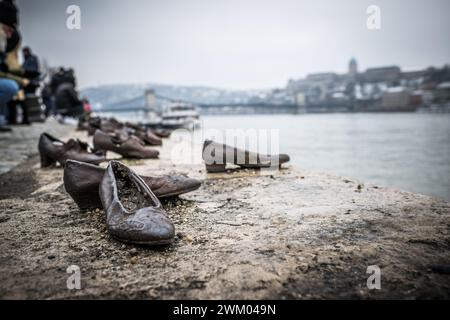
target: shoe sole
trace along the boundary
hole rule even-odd
[[[140,245],[151,246],[155,246],[168,245],[172,243],[174,239],[163,240],[153,241],[139,241],[127,240],[121,239],[117,237],[111,235],[112,238],[120,242],[130,244]]]
[[[166,198],[173,197],[186,193],[199,189],[201,185],[185,189],[178,191],[167,194],[157,196],[157,198],[162,199]]]

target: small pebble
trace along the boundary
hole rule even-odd
[[[137,256],[133,256],[130,260],[131,265],[132,264],[136,264],[138,261],[138,257]]]

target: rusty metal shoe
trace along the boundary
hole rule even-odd
[[[85,162],[93,164],[98,164],[106,160],[104,156],[100,153],[91,151],[87,143],[82,142],[78,140],[71,139],[66,143],[46,133],[42,133],[39,140],[38,148],[40,153],[41,165],[42,168],[51,166],[58,162],[63,166],[64,166],[67,160],[71,159]]]
[[[286,154],[270,155],[266,155],[236,148],[209,140],[204,141],[202,157],[205,162],[207,172],[222,172],[226,171],[226,164],[228,163],[240,166],[241,168],[256,169],[273,167],[277,166],[279,167],[290,160],[289,156]]]
[[[123,242],[144,245],[159,245],[168,244],[173,241],[175,230],[173,223],[167,215],[158,199],[143,180],[133,171],[119,162],[115,161],[111,161],[108,166],[100,184],[99,191],[101,201],[106,214],[106,222],[107,228],[111,236],[118,240]]]
[[[106,170],[101,167],[82,162],[69,160],[66,164],[64,171],[64,187],[69,194],[77,204],[79,208],[83,210],[90,209],[101,208],[102,206],[99,195],[99,185]],[[189,192],[193,191],[199,188],[201,184],[201,181],[184,176],[177,175],[171,176],[168,175],[164,176],[154,176],[156,177],[140,176],[159,199],[177,196]]]
[[[154,158],[158,158],[159,152],[155,150],[145,147],[142,142],[137,138],[133,136],[130,137],[126,140],[119,138],[114,134],[110,135],[106,133],[99,130],[96,130],[94,135],[93,142],[95,150],[99,150],[112,151],[121,155],[126,158],[150,159]]]

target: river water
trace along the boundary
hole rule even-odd
[[[280,152],[290,154],[292,164],[302,169],[331,173],[359,180],[363,182],[370,182],[383,186],[395,187],[400,189],[434,196],[450,201],[450,114],[404,113],[367,113],[355,114],[342,114],[269,115],[202,116],[203,129],[217,129],[223,131],[227,129],[279,129]]]

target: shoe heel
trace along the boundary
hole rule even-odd
[[[56,162],[56,161],[45,155],[41,153],[40,156],[41,164],[41,168],[44,168],[49,167],[55,164]]]
[[[101,203],[99,194],[96,192],[75,192],[67,191],[79,208],[81,210],[87,210],[98,209],[96,208],[102,209],[102,205]]]
[[[224,172],[226,171],[226,164],[205,164],[206,168],[206,171],[211,173]]]

